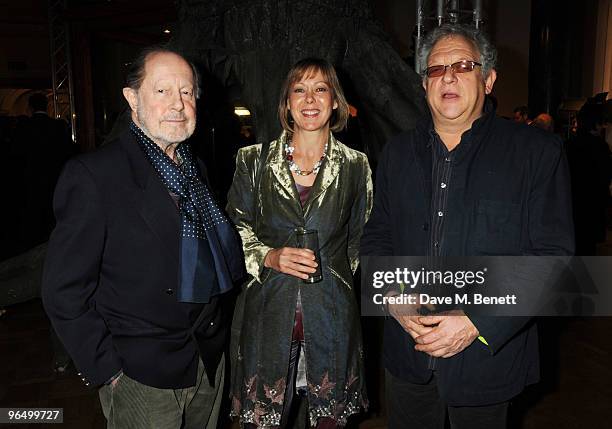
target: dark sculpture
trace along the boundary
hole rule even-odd
[[[238,92],[240,100],[250,108],[258,142],[265,143],[277,137],[280,129],[276,113],[281,82],[290,66],[299,59],[311,56],[326,58],[338,69],[349,102],[358,109],[358,123],[363,149],[375,165],[377,155],[384,144],[391,136],[414,125],[417,118],[425,109],[421,79],[392,48],[380,26],[376,23],[367,0],[263,0],[255,1],[233,0],[182,0],[178,2],[180,27],[172,42],[217,79],[223,87],[232,92]]]

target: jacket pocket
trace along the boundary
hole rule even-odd
[[[478,201],[476,209],[475,224],[475,241],[473,246],[477,254],[500,255],[515,255],[520,253],[520,237],[521,233],[520,222],[520,205],[509,202],[482,199]]]

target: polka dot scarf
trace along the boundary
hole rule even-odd
[[[180,161],[180,166],[173,162],[168,155],[132,122],[130,127],[146,157],[155,170],[168,191],[178,196],[178,204],[181,216],[180,282],[177,291],[177,300],[184,302],[207,303],[211,296],[226,292],[233,287],[233,283],[244,275],[244,266],[241,245],[237,232],[215,202],[208,188],[201,178],[196,158],[192,154],[189,144],[181,142],[176,149],[177,156]]]

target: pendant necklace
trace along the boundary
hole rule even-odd
[[[294,162],[293,157],[293,153],[295,148],[291,145],[292,141],[288,138],[285,143],[284,147],[285,153],[285,158],[289,165],[289,169],[294,173],[300,176],[307,176],[311,174],[317,174],[321,167],[322,163],[325,158],[328,147],[328,143],[326,143],[324,148],[323,153],[319,160],[316,162],[311,170],[301,170],[298,165]]]

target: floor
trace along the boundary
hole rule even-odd
[[[52,426],[57,427],[80,429],[105,427],[105,420],[95,391],[86,389],[73,370],[69,374],[57,376],[52,369],[52,347],[49,335],[49,322],[43,310],[40,300],[33,300],[28,302],[10,307],[7,313],[0,320],[0,407],[60,407],[64,409],[64,424]],[[12,427],[24,429],[29,427],[38,428],[40,424],[0,425],[1,429]]]
[[[547,326],[555,338],[543,361],[544,382],[521,395],[513,404],[513,427],[532,428],[600,428],[612,426],[612,358],[612,318],[572,320],[550,319]],[[49,325],[39,300],[11,307],[9,312],[0,321],[0,407],[63,407],[65,424],[53,426],[77,429],[104,428],[105,423],[95,391],[85,389],[80,380],[73,372],[58,376],[51,370],[52,355],[48,332]],[[360,429],[386,428],[384,417],[374,415],[358,424]],[[0,425],[3,428],[37,428],[41,425]]]

